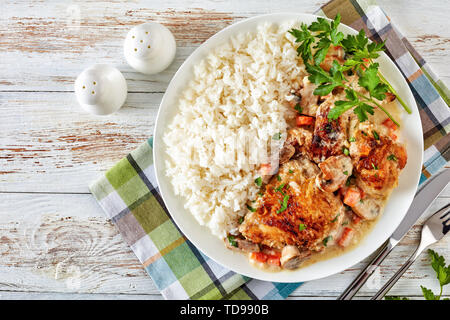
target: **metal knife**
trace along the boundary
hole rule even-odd
[[[450,169],[446,168],[431,178],[425,184],[417,193],[413,200],[409,209],[405,217],[389,239],[381,246],[376,256],[360,274],[356,278],[338,298],[338,300],[351,300],[352,298],[363,285],[385,258],[400,241],[416,222],[424,212],[438,196],[450,181]]]

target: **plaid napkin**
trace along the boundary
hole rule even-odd
[[[152,137],[137,149],[121,160],[102,177],[90,186],[91,191],[105,212],[106,216],[115,224],[124,239],[134,252],[163,295],[167,299],[284,299],[302,283],[273,283],[251,279],[227,270],[204,255],[193,246],[180,231],[171,218],[158,192],[152,160]],[[448,90],[406,39],[396,29],[375,1],[336,0],[328,3],[319,10],[318,14],[332,18],[339,12],[342,17],[342,22],[358,30],[364,28],[367,34],[375,41],[386,40],[387,52],[400,69],[407,80],[419,106],[423,127],[425,146],[425,157],[421,183],[445,164],[450,158],[449,148],[450,144],[450,112],[448,106]]]

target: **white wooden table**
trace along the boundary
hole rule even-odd
[[[106,221],[102,211],[88,191],[88,184],[151,135],[160,100],[173,74],[189,54],[206,39],[232,22],[262,13],[295,11],[311,13],[327,1],[322,0],[246,1],[195,0],[191,1],[113,1],[7,0],[2,3],[0,18],[0,299],[97,299],[102,298],[125,299],[163,299],[132,252],[123,241],[113,225]],[[449,85],[450,81],[450,21],[448,17],[449,2],[440,0],[379,0],[380,4],[420,52]],[[175,33],[178,46],[176,60],[162,75],[146,76],[133,72],[123,59],[122,44],[127,31],[133,26],[150,20],[162,22]],[[115,65],[124,73],[130,88],[126,105],[114,115],[103,117],[86,114],[77,105],[73,91],[74,78],[86,67],[99,62]],[[335,299],[364,266],[363,262],[339,274],[305,284],[291,295],[292,299]],[[360,298],[369,297],[395,271],[413,250],[418,240],[419,228],[415,227],[394,251],[377,274],[359,293]],[[426,255],[422,256],[392,290],[391,294],[413,297],[421,297],[420,283],[437,291],[438,285]],[[450,261],[450,236],[433,247]],[[450,201],[450,188],[433,204],[433,210]]]

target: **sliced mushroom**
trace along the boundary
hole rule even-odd
[[[368,198],[366,197],[353,206],[352,209],[357,215],[364,219],[371,220],[375,219],[380,213],[381,211],[381,205],[380,200],[377,200],[372,198]]]
[[[317,187],[324,191],[329,192],[333,192],[344,186],[349,176],[351,176],[353,167],[351,160],[351,158],[343,155],[338,156],[334,156],[330,157],[323,162],[319,164],[319,168],[321,169],[321,173],[316,177],[316,183]]]
[[[305,259],[306,258],[311,255],[311,251],[300,251],[298,247],[290,245],[286,245],[282,250],[280,261],[281,265],[284,269],[287,269],[292,270],[298,268]]]

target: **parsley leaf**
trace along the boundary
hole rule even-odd
[[[421,286],[420,286],[422,290],[423,296],[424,296],[426,300],[439,300],[430,289],[425,288],[427,287]]]
[[[328,242],[332,239],[332,236],[329,236],[324,239],[323,240],[323,244],[326,248]]]
[[[262,179],[263,178],[259,177],[254,180],[255,184],[259,187],[261,187],[262,183]]]
[[[405,297],[393,296],[387,296],[386,295],[385,300],[409,300],[409,299]]]
[[[302,231],[306,229],[306,225],[304,224],[299,224],[299,231]]]
[[[302,58],[305,63],[312,59],[311,45],[315,42],[315,38],[308,29],[307,25],[303,23],[304,24],[301,24],[300,30],[298,29],[292,29],[288,31],[288,32],[296,38],[295,42],[301,42],[300,46],[297,49],[298,54],[301,55]]]
[[[256,210],[256,209],[252,207],[247,204],[246,206],[248,210],[252,211],[250,212],[255,212]]]
[[[439,295],[434,295],[433,291],[421,285],[421,289],[424,297],[427,300],[440,300],[442,295],[443,289],[444,286],[450,283],[450,265],[446,265],[444,257],[440,255],[429,248],[428,253],[431,259],[431,266],[435,272],[440,285],[440,291]],[[400,300],[400,297],[385,297],[386,300],[396,300]],[[406,298],[401,299],[405,300]]]
[[[387,159],[393,161],[397,161],[397,157],[393,154],[392,154],[388,156]]]
[[[320,96],[327,96],[337,87],[342,87],[346,89],[347,100],[336,101],[328,116],[328,120],[335,120],[346,111],[352,109],[361,123],[368,120],[368,114],[374,114],[374,105],[385,113],[396,123],[388,111],[377,102],[385,99],[387,92],[391,92],[399,98],[399,102],[407,109],[392,87],[379,72],[379,64],[371,61],[379,56],[379,52],[384,50],[384,43],[369,42],[363,29],[356,35],[345,35],[337,30],[341,19],[339,13],[332,22],[322,17],[308,25],[302,24],[299,29],[292,28],[289,33],[295,37],[295,42],[300,43],[297,49],[298,54],[302,57],[309,75],[308,79],[317,86],[312,94]],[[345,60],[342,65],[337,60],[333,61],[329,71],[322,69],[321,64],[327,56],[330,46],[341,46],[346,53]],[[347,83],[346,75],[355,73],[359,76],[358,85],[367,90],[368,96],[357,91]],[[294,108],[301,113],[301,109]]]
[[[238,245],[236,241],[235,242],[235,237],[231,235],[228,235],[227,238],[231,246],[238,247]]]
[[[365,103],[360,103],[354,110],[354,112],[357,116],[360,122],[364,122],[364,121],[368,120],[367,112],[368,113],[372,115],[374,114],[374,109],[372,106]]]
[[[281,138],[281,133],[277,133],[273,135],[272,139],[275,140],[280,140]]]
[[[288,201],[289,199],[289,195],[284,195],[283,200],[283,202],[281,204],[281,208],[275,212],[278,214],[286,210],[287,208]]]

